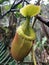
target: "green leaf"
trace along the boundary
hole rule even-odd
[[[20,4],[16,7],[20,9],[21,7],[22,9],[22,4]]]
[[[12,6],[10,5],[12,4],[8,5],[5,5],[4,8],[7,12],[10,8]]]
[[[47,38],[45,37],[43,38],[42,39],[42,45],[44,45],[47,40]]]
[[[22,7],[22,3],[18,5],[17,4],[16,9],[21,9]]]
[[[16,18],[20,17],[20,13],[18,12],[15,13]]]

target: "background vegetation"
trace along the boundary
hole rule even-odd
[[[17,4],[19,1],[18,0],[12,1],[15,3],[11,3],[12,0],[11,1],[9,0],[0,0],[0,35],[2,35],[2,37],[0,39],[1,42],[0,43],[1,44],[0,48],[0,64],[3,65],[1,64],[5,65],[4,64],[6,65],[8,62],[8,65],[16,65],[17,63],[11,56],[10,54],[11,42],[12,41],[15,34],[15,32],[18,26],[24,22],[22,20],[26,19],[20,15],[22,14],[19,13],[20,8],[21,8],[26,5],[26,1],[28,3],[30,3],[30,0],[27,0],[21,1],[21,3],[17,5]],[[49,65],[49,27],[40,21],[35,17],[34,16],[31,20],[33,21],[29,23],[32,25],[30,26],[33,26],[36,32],[36,36],[37,36],[34,47],[35,55],[37,63],[37,65]],[[49,19],[49,4],[49,0],[48,1],[48,3],[45,5],[43,0],[38,0],[34,3],[41,6],[41,10],[40,14],[44,19],[45,21],[45,18],[48,23],[49,21],[49,20],[46,19]],[[32,53],[32,49],[28,56],[23,60],[25,61],[21,63],[23,64],[19,63],[22,65],[24,64],[28,65],[32,65],[33,64]],[[6,58],[6,60],[3,61],[3,59],[5,59]],[[5,44],[2,45],[3,42]],[[3,57],[2,54],[4,55]],[[6,56],[7,54],[7,57],[5,57]],[[9,56],[8,54],[9,52]]]

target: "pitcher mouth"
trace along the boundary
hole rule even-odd
[[[26,39],[31,40],[35,40],[36,39],[36,35],[33,29],[31,27],[30,30],[30,35],[27,35],[23,32],[22,27],[21,25],[19,28],[18,26],[17,32],[18,34]]]

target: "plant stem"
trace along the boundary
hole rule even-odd
[[[26,23],[28,27],[30,23],[30,17],[26,17]]]
[[[34,48],[33,51],[33,57],[34,65],[38,65],[36,63],[35,55]]]
[[[22,27],[23,30],[26,35],[29,35],[30,31],[29,29],[30,27],[30,17],[26,17],[26,20],[23,25],[23,29]]]

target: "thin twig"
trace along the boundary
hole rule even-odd
[[[12,5],[11,8],[11,10],[14,5],[16,1],[17,0],[15,0]]]
[[[32,29],[37,19],[36,16],[32,25]],[[38,0],[35,5],[40,5],[40,1],[42,0]]]
[[[40,15],[37,15],[36,18],[41,21],[41,22],[45,24],[49,27],[49,19],[46,19]]]
[[[45,25],[43,24],[41,25],[44,32],[47,38],[49,39],[49,35],[47,30],[46,29]]]
[[[29,2],[25,0],[26,3],[29,4],[31,4]]]
[[[42,0],[38,0],[35,5],[40,5],[40,1]]]
[[[7,12],[0,16],[0,20],[1,19],[7,14],[11,12],[11,8],[12,10],[13,9],[19,4],[23,1],[21,0],[20,1],[16,3],[13,7],[10,8],[10,10],[7,11]]]
[[[36,16],[33,22],[32,27],[33,28],[35,23],[37,19]]]
[[[23,0],[22,5],[23,7],[24,5],[24,0]]]

